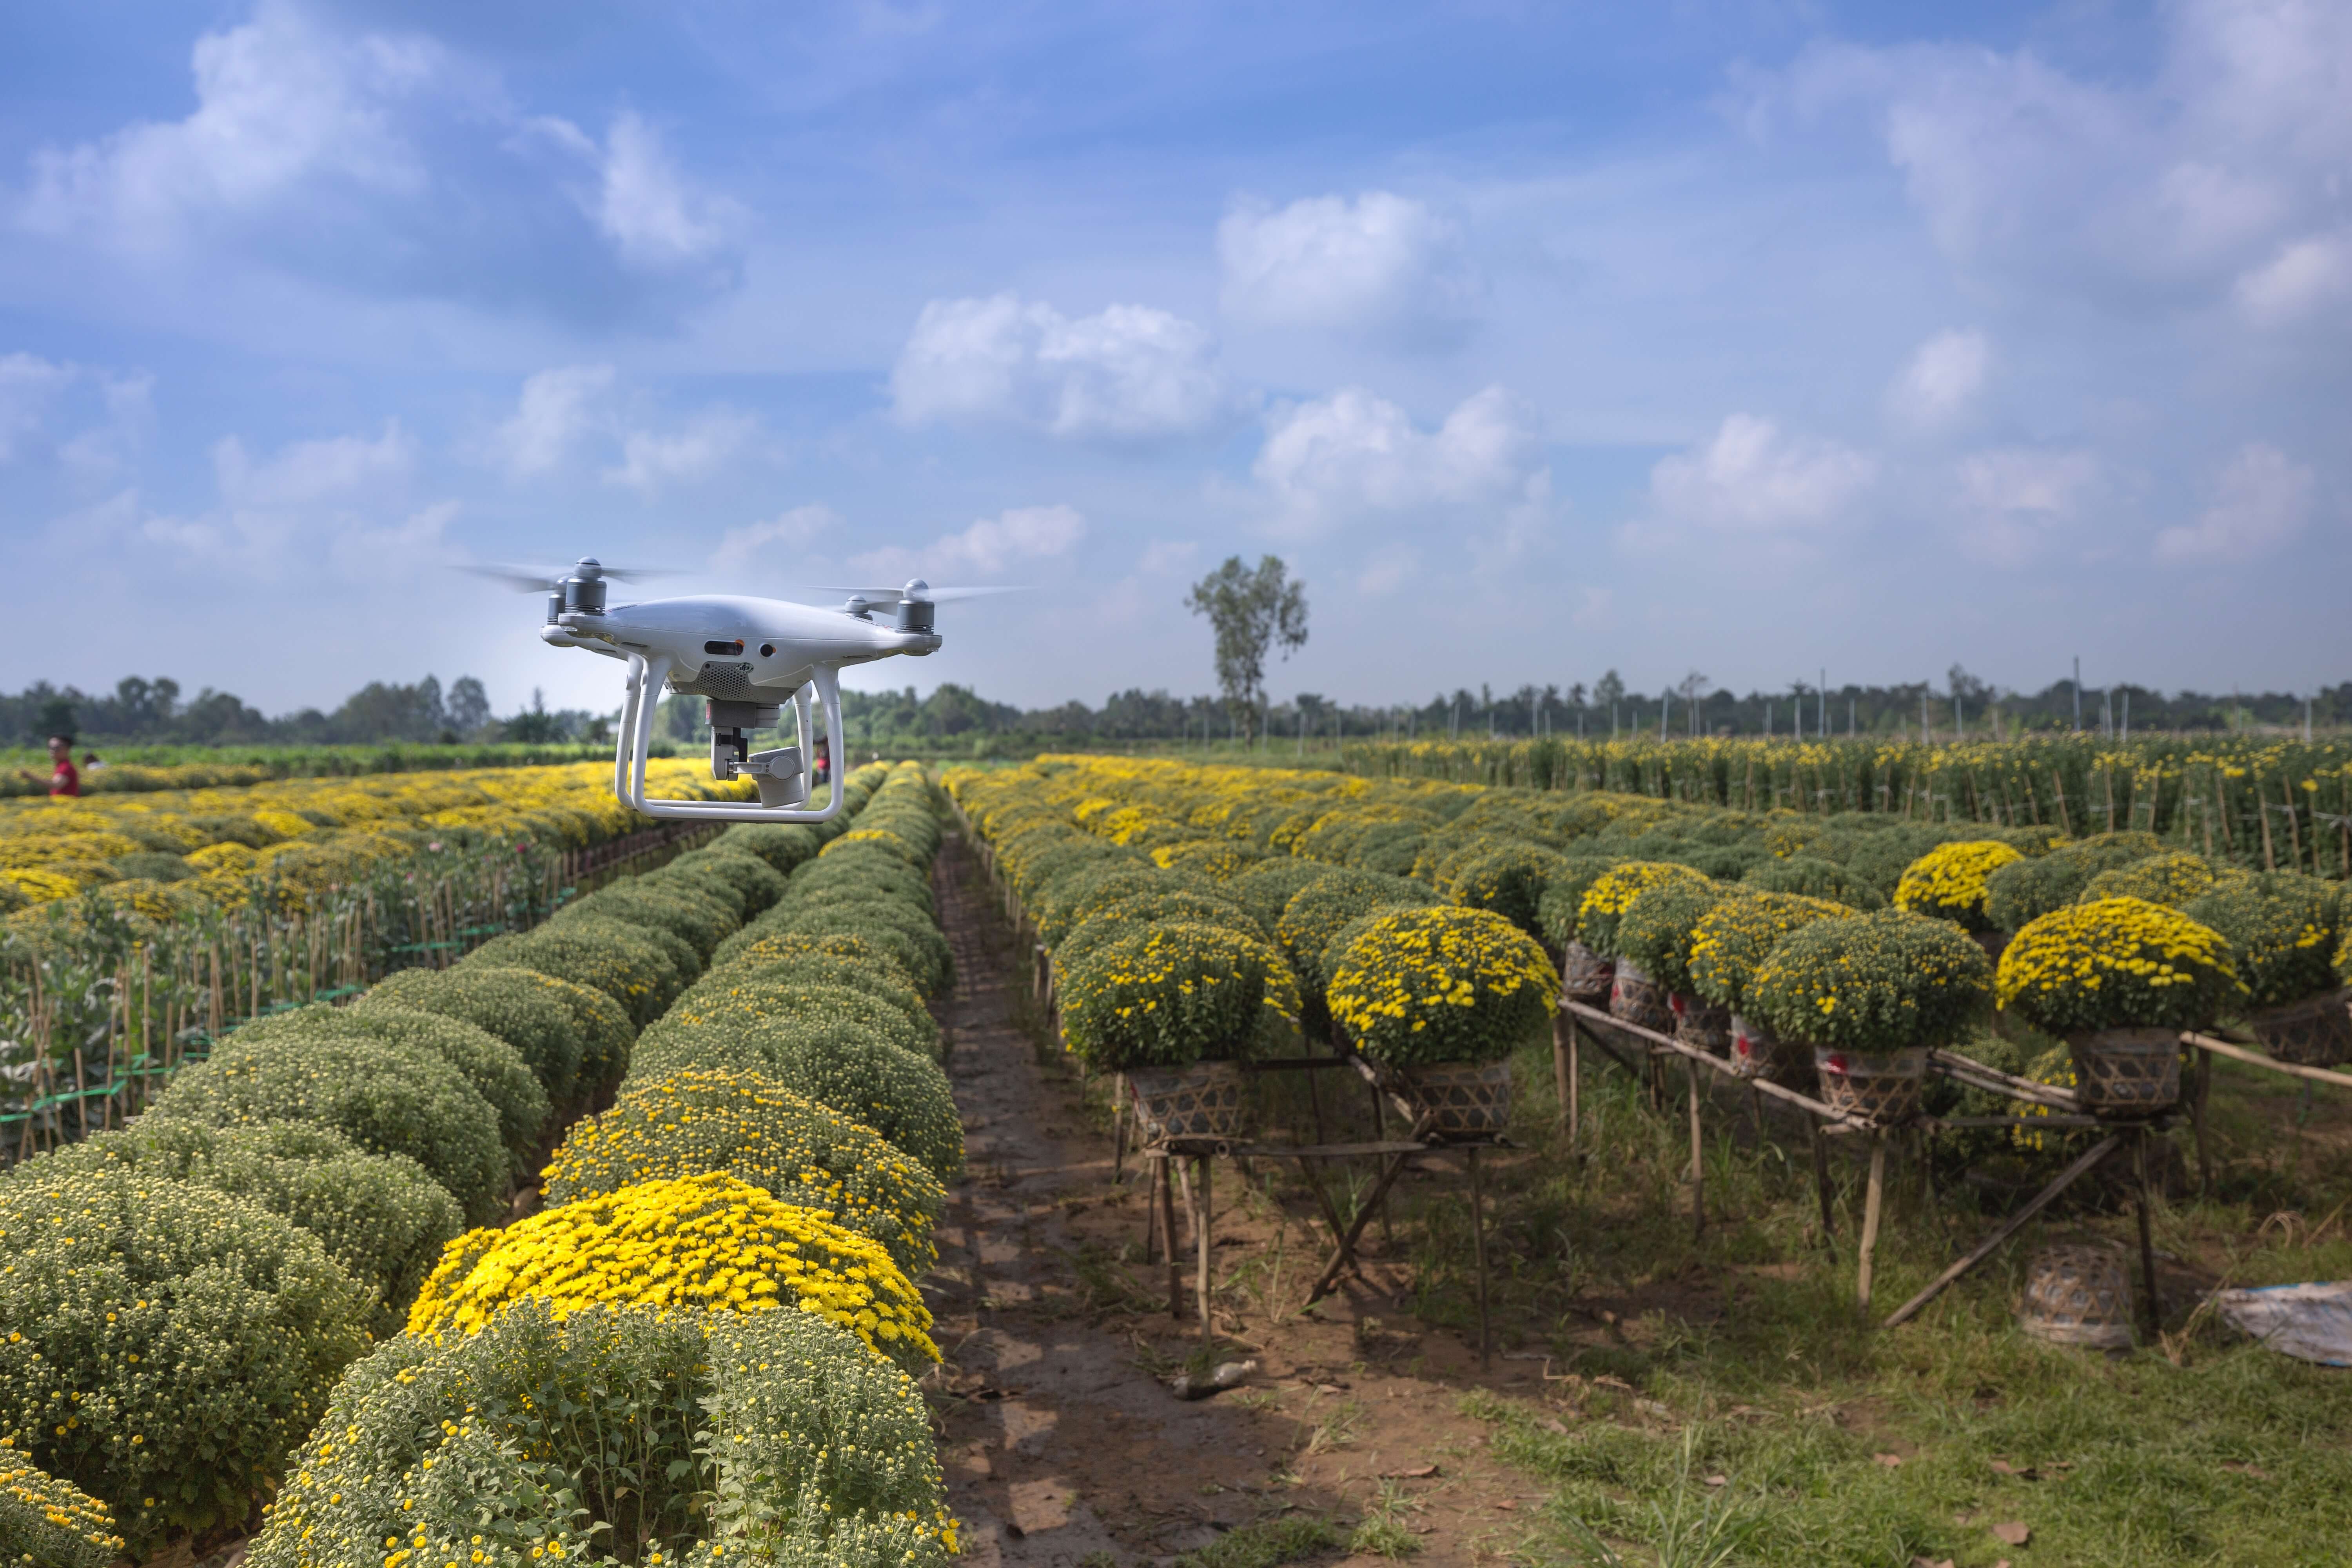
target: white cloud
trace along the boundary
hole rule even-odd
[[[393,105],[435,81],[447,65],[444,52],[428,39],[373,34],[349,40],[328,36],[292,5],[265,0],[246,25],[200,37],[192,54],[197,108],[179,121],[133,123],[95,142],[35,154],[32,186],[18,210],[21,222],[49,234],[91,228],[131,247],[154,247],[173,240],[185,224],[210,214],[250,212],[319,177],[378,190],[415,192],[425,181],[417,155],[394,123]]]
[[[621,464],[605,471],[606,481],[627,486],[649,494],[670,483],[697,481],[709,477],[744,445],[755,427],[753,419],[730,410],[713,408],[698,415],[681,430],[667,434],[638,429],[628,433],[623,440]]]
[[[1990,357],[1989,344],[1981,331],[1948,330],[1928,338],[1913,354],[1889,391],[1890,406],[1899,423],[1922,432],[1943,429],[1959,421],[1972,407],[1986,381]]]
[[[2237,303],[2256,324],[2270,328],[2297,323],[2352,296],[2352,236],[2340,232],[2298,239],[2283,246],[2270,260],[2241,275],[2232,289]]]
[[[1960,463],[1958,473],[1959,493],[1966,516],[1960,533],[1960,545],[1969,555],[2000,565],[2020,565],[2040,555],[2055,530],[2078,516],[2085,492],[2098,480],[2099,464],[2090,452],[2048,451],[2032,448],[1997,448],[1972,454]]]
[[[728,530],[710,556],[711,565],[723,572],[740,572],[755,564],[771,545],[781,545],[790,552],[803,551],[822,534],[840,526],[842,520],[833,510],[820,503],[793,508],[772,519]]]
[[[306,508],[355,495],[404,478],[413,461],[414,446],[394,420],[387,420],[382,435],[373,440],[353,436],[293,442],[265,461],[253,460],[237,437],[224,437],[213,450],[216,483],[223,500],[236,510],[279,510]]]
[[[1198,556],[1200,547],[1196,542],[1155,540],[1148,543],[1139,563],[1138,572],[1147,574],[1164,574],[1187,569]]]
[[[705,258],[724,245],[740,213],[733,202],[702,192],[677,168],[655,129],[634,112],[623,111],[612,122],[602,156],[601,183],[592,214],[625,261],[640,267],[667,268]]]
[[[576,441],[598,422],[597,405],[614,383],[614,370],[610,364],[585,364],[552,368],[532,374],[523,384],[516,413],[498,427],[493,444],[504,467],[518,478],[544,473],[559,466]]]
[[[1522,411],[1501,387],[1489,387],[1464,400],[1433,433],[1419,429],[1402,407],[1360,388],[1346,388],[1327,398],[1276,410],[1252,471],[1277,503],[1279,524],[1288,531],[1309,536],[1356,517],[1482,507],[1511,507],[1549,498],[1549,469],[1541,466],[1539,443]]]
[[[2156,555],[2159,562],[2188,564],[2236,563],[2268,554],[2297,536],[2308,521],[2316,489],[2312,469],[2292,462],[2279,448],[2255,441],[2242,447],[2219,477],[2214,503],[2193,524],[2164,529],[2157,540]]]
[[[1217,246],[1223,274],[1223,307],[1237,318],[1268,325],[1360,331],[1420,338],[1453,336],[1475,310],[1482,287],[1457,226],[1420,201],[1384,191],[1370,191],[1351,200],[1336,195],[1303,199],[1278,209],[1251,198],[1236,202],[1218,226]]]
[[[1149,307],[1114,304],[1096,315],[1072,320],[1044,302],[1030,302],[1006,292],[988,299],[935,300],[925,305],[892,374],[897,416],[909,424],[1011,425],[1076,440],[1139,440],[1197,431],[1222,417],[1228,401],[1208,334],[1192,322]]]
[[[14,460],[21,446],[41,428],[51,402],[73,377],[72,369],[21,352],[0,356],[0,464]]]
[[[1373,597],[1387,596],[1419,577],[1421,564],[1419,552],[1409,546],[1391,545],[1374,552],[1356,576],[1355,584],[1360,594]]]
[[[1080,513],[1066,504],[1008,510],[994,518],[980,519],[962,531],[940,536],[928,545],[913,549],[893,546],[852,556],[848,563],[857,575],[873,584],[887,584],[919,575],[937,585],[962,583],[966,585],[988,585],[969,580],[996,578],[1014,566],[1065,556],[1086,538],[1088,524]]]
[[[1876,476],[1876,465],[1871,458],[1831,441],[1784,435],[1770,421],[1747,414],[1728,416],[1705,448],[1664,458],[1653,468],[1650,490],[1654,510],[1660,518],[1731,533],[1777,535],[1815,531],[1841,521]]]

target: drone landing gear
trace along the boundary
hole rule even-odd
[[[656,819],[820,824],[839,816],[845,797],[837,785],[822,809],[804,809],[810,790],[803,744],[750,753],[746,731],[773,723],[783,705],[710,700],[713,775],[720,780],[751,777],[761,795],[760,802],[651,800],[646,795],[646,762],[649,753],[656,698],[667,678],[672,661],[658,654],[650,658],[633,652],[624,655],[630,668],[614,766],[614,792],[623,804]],[[820,663],[791,700],[803,742],[814,736],[811,693],[822,706],[825,721],[825,756],[834,780],[845,776],[837,668]]]

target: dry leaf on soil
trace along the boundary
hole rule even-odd
[[[2032,1534],[2031,1526],[2021,1521],[2006,1521],[1991,1526],[1991,1532],[2003,1543],[2014,1546],[2021,1546],[2027,1543]]]

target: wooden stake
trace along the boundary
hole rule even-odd
[[[1863,1227],[1858,1246],[1857,1293],[1858,1306],[1866,1314],[1870,1308],[1876,1238],[1882,1215],[1885,1156],[1885,1133],[1882,1131],[1873,1132]]]
[[[2158,1344],[2160,1330],[2160,1306],[2153,1247],[2151,1216],[2152,1191],[2149,1173],[2148,1130],[2144,1124],[2135,1129],[2134,1137],[2137,1189],[2137,1230],[2146,1296],[2144,1318],[2147,1345]]]
[[[1832,1191],[1826,1153],[1826,1141],[1822,1136],[1819,1121],[1809,1115],[1806,1121],[1816,1183],[1823,1247],[1834,1252],[1834,1226]]]
[[[2200,1050],[2197,1054],[2196,1075],[2191,1089],[2190,1114],[2198,1157],[2200,1177],[2199,1195],[2202,1199],[2210,1194],[2211,1187],[2211,1173],[2206,1113],[2213,1068],[2212,1053]]]
[[[1568,1037],[1575,1026],[1565,1016],[1555,1012],[1551,1021],[1552,1048],[1557,1102],[1556,1114],[1557,1130],[1573,1144],[1573,1125],[1570,1099]]]
[[[1488,1268],[1483,1226],[1483,1192],[1479,1147],[1472,1145],[1465,1151],[1470,1181],[1478,1318],[1478,1346],[1481,1372],[1490,1369],[1490,1336]]]
[[[1703,1138],[1700,1102],[1701,1096],[1698,1063],[1686,1059],[1685,1064],[1686,1079],[1689,1132],[1691,1148],[1690,1171],[1694,1235],[1703,1235],[1706,1224],[1704,1194]]]
[[[1199,1184],[1195,1214],[1196,1271],[1201,1337],[1204,1345],[1210,1342],[1213,1334],[1211,1282],[1212,1255],[1211,1160],[1203,1155],[1198,1159]]]

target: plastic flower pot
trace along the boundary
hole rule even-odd
[[[1926,1047],[1908,1047],[1887,1053],[1867,1053],[1816,1046],[1813,1053],[1820,1096],[1824,1104],[1843,1115],[1881,1124],[1903,1122],[1917,1113],[1924,1088],[1927,1053]]]
[[[1617,966],[1615,961],[1595,953],[1580,942],[1570,942],[1563,951],[1562,990],[1572,1000],[1591,1006],[1609,1006]]]
[[[1244,1120],[1243,1092],[1245,1075],[1235,1061],[1210,1060],[1176,1068],[1141,1068],[1129,1069],[1127,1076],[1148,1139],[1183,1138],[1233,1139],[1241,1135]]]
[[[1649,977],[1639,966],[1621,959],[1615,964],[1609,1003],[1609,1013],[1622,1021],[1662,1034],[1671,1031],[1675,1021],[1666,991]]]
[[[2347,992],[2342,990],[2310,996],[2299,1002],[2257,1013],[2250,1018],[2249,1025],[2270,1056],[2282,1062],[2312,1067],[2333,1067],[2352,1059],[2352,1011],[2347,1011]]]
[[[1684,1044],[1718,1057],[1729,1056],[1731,1016],[1729,1007],[1711,1005],[1697,997],[1676,993],[1670,997],[1670,1005],[1675,1020],[1675,1037]]]
[[[1424,1064],[1400,1069],[1415,1101],[1433,1116],[1429,1131],[1441,1135],[1477,1135],[1501,1132],[1507,1126],[1511,1107],[1513,1080],[1509,1061]]]
[[[2179,1100],[2181,1037],[2177,1030],[2158,1027],[2089,1031],[2067,1037],[2077,1083],[2074,1090],[2082,1105],[2092,1113],[2115,1116],[2147,1116],[2168,1108]]]

